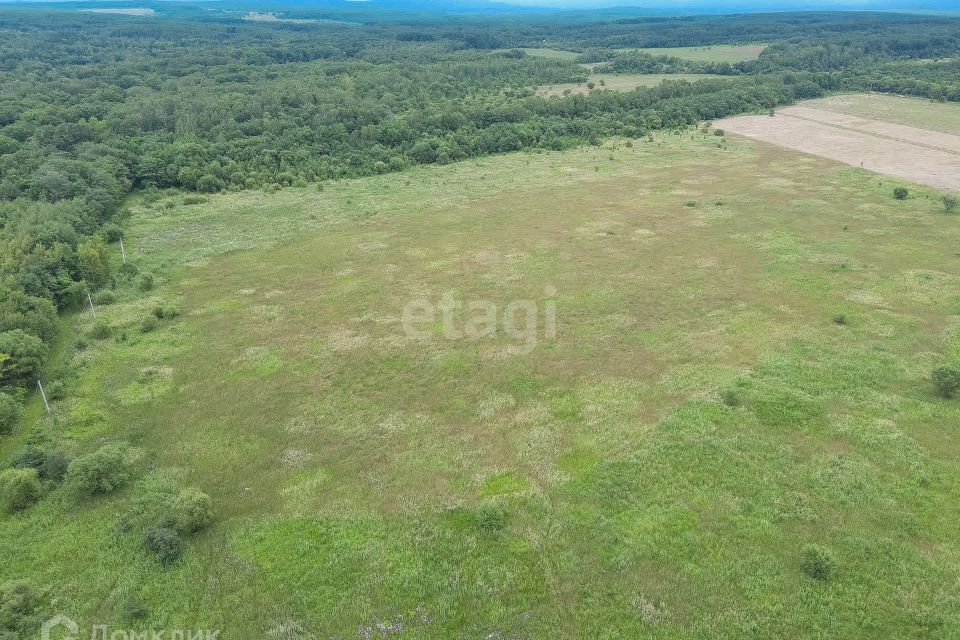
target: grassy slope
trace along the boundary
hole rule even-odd
[[[685,135],[622,147],[534,155],[516,154],[307,189],[220,195],[204,206],[137,209],[127,243],[140,265],[167,274],[160,292],[100,309],[102,318],[129,335],[121,344],[96,343],[77,355],[81,376],[56,410],[77,450],[94,447],[103,436],[128,438],[144,451],[143,477],[171,476],[212,493],[219,523],[194,541],[182,562],[164,571],[145,555],[136,536],[115,533],[138,488],[76,508],[57,492],[26,513],[0,519],[0,579],[23,575],[50,587],[60,610],[89,621],[118,620],[118,602],[136,592],[152,611],[144,626],[224,626],[226,637],[262,637],[264,630],[350,638],[379,623],[400,623],[415,637],[661,637],[716,636],[947,637],[958,624],[958,405],[933,397],[926,377],[933,366],[959,359],[957,266],[960,231],[920,187],[903,203],[890,198],[892,180],[765,146],[717,147],[717,138]],[[396,318],[411,296],[542,300],[546,286],[555,286],[561,332],[524,355],[507,336],[481,342],[405,339]],[[841,562],[836,580],[817,584],[798,573],[798,549],[811,540],[830,546]],[[175,297],[187,315],[142,336],[134,328],[158,300]],[[723,389],[737,389],[743,405],[731,408],[717,401]],[[498,530],[490,505],[504,509],[506,525]],[[830,322],[841,311],[850,318],[847,327]]]

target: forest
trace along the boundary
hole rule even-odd
[[[206,193],[320,183],[524,149],[564,149],[614,136],[632,138],[740,113],[761,111],[838,91],[878,91],[960,102],[960,19],[861,13],[778,14],[683,18],[629,18],[588,21],[538,15],[515,19],[491,16],[444,20],[427,16],[399,21],[381,17],[364,23],[325,16],[316,22],[251,23],[230,12],[190,12],[146,17],[105,15],[73,11],[4,9],[0,15],[0,211],[0,432],[11,430],[27,393],[32,390],[58,329],[58,312],[76,308],[123,279],[149,289],[151,279],[131,266],[113,270],[109,244],[120,240],[125,198],[135,189],[148,198],[166,189]],[[582,63],[598,63],[598,71],[648,73],[710,73],[718,77],[691,82],[679,80],[625,92],[594,90],[588,94],[545,97],[533,91],[537,85],[585,81]],[[731,64],[687,60],[628,48],[768,43],[758,59]],[[527,47],[549,47],[577,53],[576,60],[528,55]],[[290,14],[310,20],[311,12]]]

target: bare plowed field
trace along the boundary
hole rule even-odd
[[[882,173],[939,188],[960,190],[960,136],[909,126],[799,106],[781,109],[772,117],[766,115],[738,116],[717,122],[716,126],[730,132]]]

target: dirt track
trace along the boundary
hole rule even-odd
[[[882,173],[939,188],[960,191],[960,136],[798,106],[793,106],[778,111],[775,116],[739,116],[715,122],[715,126],[730,132]]]

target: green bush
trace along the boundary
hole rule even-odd
[[[0,435],[10,434],[12,432],[20,414],[20,403],[11,395],[0,391]]]
[[[101,228],[100,233],[106,242],[111,243],[118,242],[124,235],[121,227],[113,223],[106,223]]]
[[[903,187],[896,187],[893,191],[893,195],[895,199],[900,200],[904,200],[908,198],[909,192],[907,188]]]
[[[151,332],[155,330],[159,327],[159,323],[157,319],[152,316],[148,316],[142,321],[140,325],[140,329],[141,333],[147,333]]]
[[[39,600],[33,587],[27,581],[18,580],[0,584],[0,632],[6,630],[15,632],[21,630],[25,632],[23,637],[27,637],[26,630],[34,625],[35,621],[31,619],[39,604]],[[29,633],[35,633],[36,628],[32,628]],[[14,632],[13,638],[19,637]]]
[[[36,379],[47,353],[47,348],[41,339],[20,329],[0,333],[0,385],[7,385],[29,387],[36,385]]]
[[[138,287],[140,291],[145,292],[151,291],[154,287],[154,280],[152,274],[142,274],[138,282]]]
[[[507,516],[504,510],[496,505],[488,504],[484,504],[477,508],[474,514],[474,523],[477,529],[484,533],[495,533],[503,529],[506,525]]]
[[[112,334],[112,331],[109,325],[97,321],[88,333],[88,335],[91,339],[100,340],[104,340],[110,338]]]
[[[126,451],[124,446],[116,444],[110,444],[102,447],[95,452],[78,457],[69,463],[66,476],[68,484],[78,493],[82,495],[89,495],[109,493],[126,483],[130,479],[131,473],[126,458]]]
[[[157,525],[147,530],[145,537],[145,545],[148,549],[160,563],[166,566],[171,564],[179,558],[182,552],[182,540],[179,534],[171,528],[164,525]]]
[[[192,533],[207,527],[212,521],[211,499],[208,495],[194,488],[190,488],[180,491],[173,504],[173,518],[174,528],[179,532],[186,534]]]
[[[46,481],[53,481],[58,482],[62,480],[66,473],[69,461],[62,451],[45,451],[34,445],[27,445],[12,457],[11,466],[15,468],[31,468],[37,470],[40,479]]]
[[[941,198],[945,213],[949,214],[953,213],[956,209],[960,200],[956,195],[949,194],[942,196],[942,200]]]
[[[194,205],[206,203],[210,200],[206,197],[201,195],[194,194],[190,194],[183,197],[183,205]]]
[[[104,289],[93,295],[93,300],[96,305],[109,305],[115,303],[117,298],[115,292],[109,289]]]
[[[173,305],[157,305],[153,310],[153,315],[158,319],[172,319],[178,317],[180,313],[177,307]]]
[[[831,579],[835,573],[836,569],[836,562],[833,555],[830,550],[819,545],[811,544],[806,544],[801,551],[801,556],[800,565],[802,572],[811,578],[822,581],[827,581]]]
[[[721,399],[724,404],[729,407],[738,407],[741,403],[741,399],[739,393],[733,389],[726,389],[721,394]]]
[[[4,508],[9,512],[19,511],[27,508],[39,500],[42,495],[42,486],[36,469],[29,469],[11,468],[0,473],[0,492],[2,496]]]
[[[938,394],[945,398],[952,398],[960,388],[960,372],[950,367],[940,367],[932,372],[932,380]]]
[[[843,313],[838,313],[833,316],[832,320],[834,324],[841,325],[847,325],[847,317]]]

